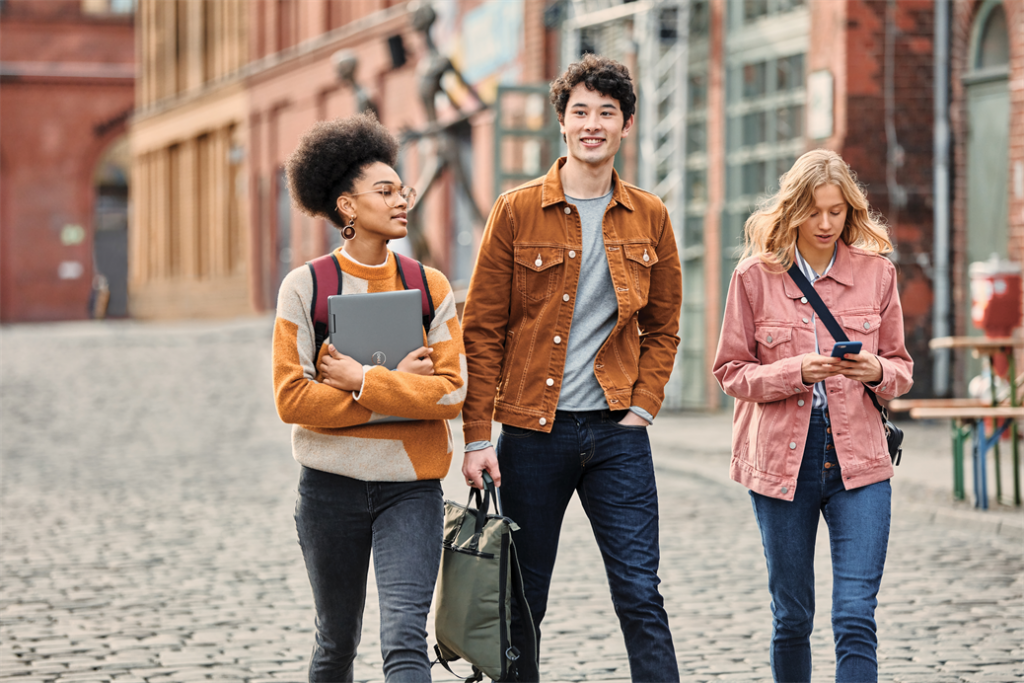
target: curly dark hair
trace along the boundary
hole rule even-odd
[[[372,113],[362,113],[347,118],[318,122],[304,134],[285,164],[291,198],[299,209],[309,215],[328,219],[339,228],[344,222],[336,206],[337,197],[351,190],[355,182],[361,178],[366,167],[378,161],[393,167],[397,164],[399,142],[377,119]]]
[[[550,90],[550,100],[556,110],[559,121],[563,122],[570,94],[574,87],[582,83],[590,90],[618,100],[625,122],[634,114],[636,99],[631,78],[628,69],[620,63],[607,58],[587,53],[581,60],[570,65],[562,76],[551,83]]]

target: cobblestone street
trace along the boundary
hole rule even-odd
[[[234,321],[151,324],[121,322],[10,326],[0,330],[0,476],[0,680],[18,682],[188,683],[205,680],[261,682],[302,681],[313,638],[313,605],[291,516],[298,469],[290,454],[290,429],[275,416],[270,378],[270,317]],[[908,446],[894,482],[893,526],[878,612],[881,680],[922,683],[1024,680],[1024,527],[1021,511],[998,506],[986,513],[948,500],[949,450],[946,425],[908,425]],[[768,650],[771,622],[764,557],[746,490],[728,481],[728,415],[665,415],[650,429],[659,473],[663,588],[684,681],[770,681]],[[628,681],[625,653],[596,545],[581,507],[575,501],[566,519],[544,635],[541,670],[548,681]],[[832,680],[829,543],[822,523],[817,566],[818,608],[813,636],[815,680]],[[382,681],[376,597],[371,576],[356,680]],[[459,426],[455,423],[456,456],[444,489],[449,497],[464,502]],[[437,666],[434,680],[454,680]]]

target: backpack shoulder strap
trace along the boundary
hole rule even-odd
[[[316,258],[307,263],[312,275],[313,285],[313,293],[310,310],[310,314],[314,327],[314,358],[318,354],[323,342],[328,338],[329,328],[328,296],[342,293],[342,276],[340,266],[333,253]]]
[[[424,330],[428,333],[435,316],[435,308],[429,290],[423,265],[417,260],[395,253],[399,275],[405,289],[419,289],[421,293],[423,324]]]

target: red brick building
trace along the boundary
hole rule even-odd
[[[951,100],[949,113],[952,136],[952,305],[954,316],[953,331],[957,334],[980,334],[970,320],[969,264],[996,255],[1024,265],[1024,3],[1019,0],[955,0],[950,25],[950,74]],[[978,363],[965,353],[954,359],[954,375],[959,394],[963,394],[963,383],[978,371]]]
[[[683,354],[700,360],[705,373],[703,387],[693,381],[694,363],[684,390],[684,405],[717,405],[722,394],[710,374],[729,279],[742,244],[743,224],[762,196],[776,188],[778,178],[802,152],[822,146],[839,152],[856,172],[873,207],[885,217],[893,232],[909,349],[918,362],[916,394],[931,393],[928,341],[932,335],[932,260],[934,1],[812,0],[711,0],[689,4],[687,171],[683,269],[704,275],[689,282],[683,314],[683,329],[702,325],[702,334],[684,333]]]
[[[8,0],[0,5],[0,320],[5,322],[81,319],[100,308],[113,315],[126,315],[126,274],[128,153],[124,135],[134,104],[135,53],[133,3],[114,0]],[[106,305],[92,303],[94,285],[103,273],[110,298]]]

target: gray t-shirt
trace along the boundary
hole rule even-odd
[[[594,366],[596,355],[609,336],[617,321],[618,305],[611,277],[603,239],[602,225],[604,213],[611,200],[612,191],[605,195],[592,199],[578,199],[566,196],[566,201],[575,206],[580,214],[582,233],[582,248],[579,253],[581,273],[577,289],[560,394],[557,409],[568,411],[582,411],[608,409],[608,405],[603,390],[595,377]]]

